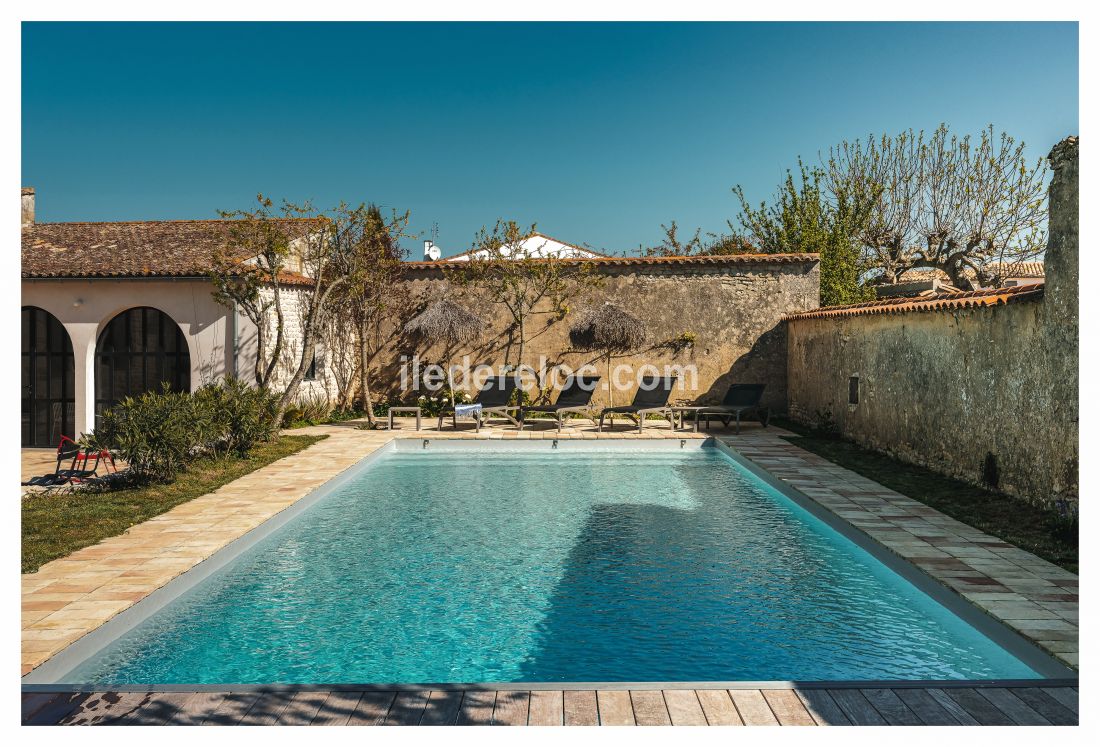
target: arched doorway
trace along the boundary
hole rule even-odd
[[[56,447],[62,434],[74,438],[75,401],[74,396],[74,355],[70,336],[57,318],[41,308],[28,306],[21,309],[21,447]]]
[[[167,382],[173,391],[189,391],[191,365],[187,343],[178,325],[166,314],[157,309],[149,307],[137,307],[121,312],[108,323],[99,336],[96,349],[95,396],[95,411],[97,418],[105,410],[126,397],[139,395],[150,390],[160,390],[162,382]]]

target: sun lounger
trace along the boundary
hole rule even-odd
[[[667,419],[671,427],[675,427],[673,421],[673,415],[667,403],[672,390],[676,383],[678,377],[657,377],[651,376],[643,379],[631,405],[606,408],[600,412],[598,430],[602,431],[605,417],[610,416],[613,425],[615,414],[623,414],[632,419],[637,421],[639,434],[641,434],[647,415],[658,414]]]
[[[518,379],[514,376],[489,378],[472,404],[480,407],[470,408],[469,416],[475,420],[475,431],[479,432],[483,421],[490,415],[496,415],[506,418],[518,427],[519,422],[513,414],[520,412],[521,406],[511,404],[513,393],[518,388]],[[439,413],[438,429],[442,430],[444,417],[450,414],[454,428],[458,428],[458,417],[463,416],[454,408],[446,408]]]
[[[531,405],[523,406],[520,411],[520,431],[526,423],[526,417],[528,413],[548,413],[556,416],[557,426],[557,431],[561,433],[564,415],[572,413],[579,413],[584,414],[588,412],[590,401],[601,377],[597,376],[581,376],[573,375],[567,382],[559,394],[555,403],[551,405]]]
[[[765,384],[733,384],[728,389],[721,404],[701,408],[695,412],[694,431],[698,432],[700,418],[705,421],[706,426],[709,426],[710,418],[715,417],[721,419],[727,428],[731,420],[736,420],[736,433],[740,432],[740,423],[743,415],[755,415],[765,428],[770,418],[770,409],[761,405],[762,394],[765,388]]]

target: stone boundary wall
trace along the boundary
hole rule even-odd
[[[614,360],[637,368],[645,364],[695,366],[698,374],[695,384],[673,392],[671,402],[720,399],[729,383],[766,383],[766,402],[778,411],[786,411],[787,345],[783,315],[818,307],[819,273],[817,255],[799,255],[783,259],[722,258],[712,261],[699,258],[689,262],[674,260],[619,260],[598,263],[595,271],[603,277],[603,285],[570,302],[570,311],[562,318],[545,307],[529,323],[524,363],[536,367],[543,356],[551,363],[562,363],[574,369],[592,361],[605,379],[604,365],[594,353],[572,350],[567,332],[584,308],[611,300],[645,320],[651,333],[647,349]],[[445,263],[410,263],[406,281],[409,297],[415,307],[439,293],[448,293],[490,322],[490,330],[483,341],[452,352],[437,344],[426,349],[396,332],[374,359],[374,383],[398,382],[403,358],[417,352],[423,361],[443,362],[469,353],[472,364],[499,366],[507,360],[515,364],[517,340],[509,333],[509,317],[503,308],[461,293],[446,281]],[[667,343],[687,331],[695,335],[696,344],[679,350]],[[615,404],[628,404],[635,389],[615,391]],[[607,404],[606,379],[593,397],[595,405]],[[381,393],[407,400],[416,396],[393,387]]]
[[[913,311],[788,320],[788,387],[791,417],[806,423],[829,421],[845,436],[871,448],[979,485],[994,479],[1000,490],[1041,504],[1076,503],[1078,492],[1078,239],[1077,139],[1071,138],[1055,147],[1050,157],[1054,173],[1050,189],[1050,237],[1046,257],[1047,278],[1044,292],[1004,305],[932,311]],[[858,377],[858,404],[849,404],[850,377]]]

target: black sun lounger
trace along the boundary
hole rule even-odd
[[[487,419],[490,414],[494,414],[506,418],[518,427],[519,422],[512,413],[518,413],[521,408],[517,405],[510,405],[513,393],[518,388],[518,379],[514,375],[504,377],[490,377],[480,391],[472,404],[482,404],[481,411],[473,415],[475,422],[475,431],[479,432],[483,421]],[[438,429],[442,430],[444,418],[450,413],[454,429],[458,427],[457,413],[454,408],[449,406],[440,412],[438,420]]]
[[[592,396],[599,383],[601,376],[592,376],[574,375],[568,379],[553,405],[531,405],[523,406],[520,411],[520,431],[523,427],[528,413],[549,413],[556,416],[557,424],[557,431],[561,433],[564,415],[571,413],[587,413]]]
[[[770,418],[770,409],[760,405],[765,384],[733,384],[728,389],[721,404],[703,407],[695,412],[694,431],[698,432],[700,419],[704,419],[707,427],[712,417],[720,418],[727,428],[731,420],[736,419],[736,432],[739,433],[742,416],[748,414],[755,415],[765,428]]]
[[[610,416],[613,424],[615,414],[623,414],[637,421],[639,434],[641,433],[647,414],[659,414],[669,421],[671,427],[675,427],[673,422],[671,409],[667,405],[672,390],[676,383],[677,377],[664,377],[650,376],[643,379],[635,395],[633,402],[629,405],[605,408],[600,414],[598,430],[602,431],[605,416]]]

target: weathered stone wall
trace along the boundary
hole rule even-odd
[[[779,411],[786,411],[787,346],[782,316],[818,306],[819,276],[817,258],[804,256],[786,261],[760,261],[742,260],[710,264],[678,264],[670,262],[606,264],[597,266],[604,284],[570,303],[572,310],[560,319],[546,307],[529,322],[524,364],[538,367],[541,358],[576,369],[592,361],[606,379],[602,363],[594,353],[572,350],[567,332],[583,308],[611,300],[645,320],[651,332],[647,349],[614,360],[632,366],[635,371],[644,364],[694,366],[699,371],[695,385],[673,392],[672,401],[712,401],[722,396],[729,383],[766,383],[766,402]],[[426,349],[398,335],[374,358],[374,382],[398,382],[403,357],[416,352],[423,361],[442,362],[468,354],[472,365],[516,363],[516,339],[509,332],[509,318],[503,308],[462,296],[458,298],[492,324],[483,342],[450,352],[437,345]],[[456,293],[442,270],[422,263],[408,271],[407,288],[412,299],[428,299],[438,292]],[[687,332],[695,334],[696,344],[680,351],[665,343]],[[636,386],[615,391],[615,404],[629,403]],[[606,380],[593,397],[594,404],[607,404]],[[394,388],[385,393],[403,398],[411,396]]]
[[[1050,157],[1054,172],[1050,192],[1050,241],[1046,256],[1046,292],[1009,305],[962,309],[790,320],[788,336],[789,405],[793,418],[806,422],[830,419],[845,436],[893,456],[980,484],[995,464],[1001,490],[1043,504],[1077,500],[1078,436],[1077,141],[1071,138],[1055,148]],[[859,404],[849,405],[849,377],[859,375]]]

